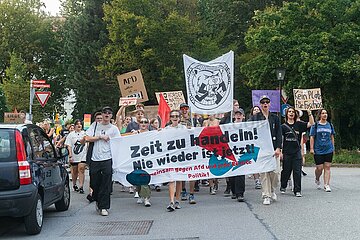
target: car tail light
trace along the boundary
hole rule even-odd
[[[20,185],[24,185],[31,184],[32,182],[30,167],[29,163],[26,159],[26,154],[23,140],[20,132],[15,130],[16,153],[16,155],[18,163],[19,175],[20,181]]]

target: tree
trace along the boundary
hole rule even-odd
[[[118,100],[118,87],[114,88],[97,69],[99,62],[100,54],[101,50],[108,41],[106,26],[102,19],[104,15],[103,12],[103,4],[109,1],[103,0],[88,0],[82,1],[70,0],[66,0],[64,4],[64,14],[66,21],[62,30],[64,46],[63,44],[64,63],[66,74],[66,86],[68,90],[73,89],[76,96],[76,103],[73,115],[78,116],[95,111],[105,105],[110,105],[114,106]]]
[[[291,88],[305,88],[322,87],[323,102],[330,112],[337,131],[337,147],[351,147],[360,145],[359,130],[360,114],[357,113],[358,105],[356,101],[359,97],[360,56],[358,51],[360,44],[360,27],[359,23],[360,9],[360,1],[340,0],[317,1],[313,0],[303,0],[295,3],[285,3],[282,8],[270,7],[262,11],[257,12],[254,18],[254,24],[248,31],[245,38],[252,57],[241,70],[250,79],[253,86],[275,86],[276,82],[269,82],[269,79],[274,79],[274,69],[281,66],[286,68],[287,81],[285,87],[291,97],[292,95]]]
[[[103,60],[100,68],[110,79],[115,79],[117,75],[140,68],[144,77],[145,83],[151,103],[156,104],[154,92],[163,91],[180,90],[184,90],[185,86],[182,55],[185,53],[200,60],[211,60],[211,58],[217,56],[220,52],[218,47],[202,34],[200,23],[197,16],[197,1],[191,0],[185,2],[181,1],[169,0],[115,0],[110,3],[105,5],[105,19],[109,33],[110,42],[105,47],[103,53]]]

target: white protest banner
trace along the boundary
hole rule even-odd
[[[119,99],[119,106],[127,106],[136,105],[137,103],[137,97],[123,97]]]
[[[276,168],[276,164],[268,121],[261,121],[226,124],[214,127],[209,127],[186,129],[164,129],[160,131],[151,131],[139,134],[115,138],[110,140],[112,156],[113,156],[113,180],[119,181],[126,186],[135,185],[143,185],[173,181],[184,181],[214,178],[218,178],[272,171]]]
[[[295,108],[301,110],[315,110],[323,108],[322,104],[321,89],[319,88],[315,88],[313,89],[293,89],[294,100],[295,104]]]
[[[164,98],[171,110],[179,110],[179,108],[180,104],[185,103],[185,99],[182,91],[172,91],[168,92],[157,92],[155,93],[158,103],[160,102],[159,97],[160,93],[162,93]]]
[[[140,69],[120,75],[117,76],[118,81],[121,93],[123,97],[134,97],[138,98],[138,102],[144,102],[148,100],[148,97],[143,78]]]
[[[233,86],[234,64],[234,55],[233,51],[231,51],[209,62],[201,62],[184,54],[183,56],[185,77],[187,90],[188,102],[192,113],[207,114],[214,114],[232,111],[233,107]]]

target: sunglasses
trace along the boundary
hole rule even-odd
[[[101,113],[108,114],[112,114],[112,112],[110,111],[104,111]]]
[[[171,118],[179,118],[179,115],[170,115]]]
[[[271,102],[269,100],[265,100],[260,102],[262,104],[269,104]]]
[[[150,123],[146,120],[143,120],[139,122],[142,124],[146,124]]]
[[[179,109],[183,110],[188,110],[190,108],[188,107],[183,107]]]

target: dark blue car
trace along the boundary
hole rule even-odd
[[[36,234],[40,232],[43,224],[43,209],[55,203],[57,211],[65,211],[69,208],[70,202],[70,198],[69,177],[65,167],[65,161],[68,154],[67,149],[56,149],[49,138],[41,128],[32,124],[22,124],[18,125],[4,124],[0,124],[0,217],[23,217],[27,234]]]

